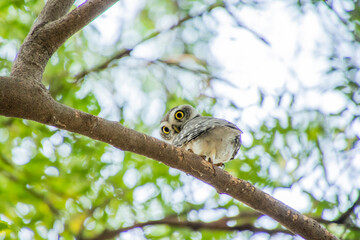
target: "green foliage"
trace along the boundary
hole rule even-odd
[[[216,1],[180,1],[156,0],[143,2],[131,17],[117,16],[116,36],[111,39],[103,39],[104,29],[95,21],[88,27],[71,38],[56,52],[47,65],[43,80],[56,100],[71,107],[112,120],[116,120],[128,127],[158,137],[158,124],[164,112],[177,105],[192,104],[205,115],[221,115],[229,110],[231,119],[244,131],[244,143],[237,158],[226,164],[225,170],[235,176],[246,180],[271,193],[278,190],[299,191],[306,202],[303,212],[317,219],[336,221],[357,200],[359,184],[347,180],[358,179],[359,135],[355,131],[359,125],[359,70],[357,55],[342,53],[333,42],[333,51],[328,58],[328,70],[319,86],[301,87],[297,93],[285,86],[273,91],[253,86],[241,88],[241,84],[229,82],[211,52],[211,44],[216,35],[217,19],[207,11]],[[215,191],[192,177],[145,157],[115,149],[105,144],[74,134],[26,120],[0,117],[0,239],[18,239],[23,229],[31,229],[35,239],[47,239],[51,232],[66,239],[93,238],[104,232],[134,226],[139,223],[161,220],[173,215],[180,221],[223,224],[227,227],[248,224],[269,229],[281,229],[277,223],[268,223],[241,203]],[[10,53],[18,49],[43,5],[44,1],[0,1],[0,68],[3,75],[9,74],[12,60]],[[136,234],[145,239],[250,239],[255,235],[252,231],[199,229],[162,223],[136,228],[122,234]],[[318,107],[306,107],[300,105],[309,90],[325,93],[337,93],[346,99],[345,107],[331,114]],[[326,224],[330,230],[344,239],[360,239],[359,207],[355,206],[346,224]],[[357,50],[359,6],[354,4],[353,9],[341,15],[348,33],[355,37],[345,43]],[[258,94],[256,102],[243,107],[230,95],[215,92],[219,86],[223,89],[236,89],[237,97],[253,87]],[[76,79],[75,75],[96,66],[124,48],[133,50],[129,56],[114,60],[107,68],[87,74],[84,78]],[[302,11],[326,7],[324,1],[291,1]],[[165,23],[181,19],[189,19],[137,46],[137,42],[155,32],[169,27]],[[262,9],[268,7],[259,0],[252,3],[238,3],[231,7],[242,8]],[[260,117],[250,123],[245,117],[250,108]],[[217,14],[227,14],[224,7],[213,7]],[[132,12],[124,5],[118,4],[114,8]],[[327,11],[335,12],[326,4]],[[149,52],[145,57],[138,52]],[[263,233],[266,239],[273,236]],[[329,39],[337,37],[329,33]],[[338,168],[342,173],[336,176]],[[245,218],[241,213],[249,213]]]

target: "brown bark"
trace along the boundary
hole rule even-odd
[[[211,164],[194,154],[180,149],[154,138],[127,128],[118,123],[85,113],[61,104],[52,99],[48,91],[41,83],[43,71],[49,59],[59,46],[67,39],[116,2],[116,0],[90,0],[66,14],[73,1],[63,1],[64,6],[58,3],[62,1],[49,0],[41,13],[35,25],[23,43],[13,67],[11,77],[0,77],[0,114],[9,117],[28,119],[86,136],[112,145],[117,148],[143,155],[185,172],[212,186],[220,193],[224,193],[269,216],[276,220],[293,232],[307,239],[337,239],[316,221],[303,215],[255,187],[248,182],[234,177],[227,172],[216,167],[216,176],[214,176]]]
[[[12,68],[11,76],[21,79],[29,79],[41,81],[43,72],[48,61],[54,53],[68,38],[88,24],[95,18],[117,2],[117,0],[89,0],[72,11],[65,15],[64,15],[69,9],[74,1],[69,0],[63,1],[52,0],[48,1],[21,47],[17,57]]]

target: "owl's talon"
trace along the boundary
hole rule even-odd
[[[225,166],[224,163],[217,163],[219,164],[214,164],[214,165],[219,167],[223,169],[224,169]]]
[[[213,171],[213,175],[216,176],[216,171],[214,165],[212,164]]]
[[[214,165],[210,157],[209,159],[207,160],[211,163],[213,171],[213,175],[216,176],[216,170]]]

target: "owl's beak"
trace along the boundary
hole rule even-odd
[[[180,132],[180,128],[174,125],[172,125],[172,127],[176,133],[179,133]]]

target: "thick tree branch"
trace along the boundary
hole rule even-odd
[[[80,30],[109,8],[119,0],[88,0],[83,4],[78,7],[60,19],[49,24],[46,31],[58,34],[54,38],[56,41],[57,48],[61,45],[71,36],[75,33]]]
[[[114,4],[118,1],[116,0],[89,0],[66,15],[62,16],[69,9],[71,1],[67,0],[62,4],[58,1],[49,1],[40,15],[35,25],[26,38],[20,49],[12,69],[11,76],[21,79],[31,79],[41,82],[43,72],[48,61],[53,54],[68,38],[81,29]],[[54,16],[49,15],[54,14]]]
[[[62,1],[54,0],[50,0],[46,2],[44,7],[37,18],[25,40],[20,49],[13,65],[11,75],[16,76],[21,78],[22,74],[20,73],[26,72],[25,68],[29,69],[26,74],[33,73],[32,79],[41,80],[42,72],[45,66],[41,66],[44,64],[39,64],[41,59],[43,54],[40,43],[33,40],[35,34],[36,35],[39,28],[44,27],[48,23],[54,21],[58,19],[67,13],[75,1],[76,0],[66,0]],[[35,55],[36,59],[32,59],[30,56],[36,53],[38,54]],[[46,61],[42,61],[46,66],[47,61],[45,58]],[[41,52],[36,52],[36,50],[40,51]],[[24,76],[26,77],[30,75]]]
[[[34,29],[36,26],[45,24],[49,22],[54,21],[58,19],[67,13],[75,1],[76,0],[61,0],[63,1],[55,0],[48,0],[39,15],[36,21],[33,25],[32,29]]]
[[[84,135],[96,140],[102,141],[122,150],[129,151],[151,158],[191,175],[212,186],[220,193],[224,193],[244,203],[254,209],[271,217],[286,227],[291,231],[307,239],[337,239],[317,222],[310,218],[303,215],[267,194],[246,181],[234,177],[227,172],[221,169],[216,167],[216,176],[213,175],[212,165],[199,156],[149,136],[127,128],[116,122],[103,119],[68,107],[53,100],[48,92],[40,83],[36,84],[18,80],[10,77],[0,77],[0,114],[5,116],[23,118],[33,120],[41,123]]]

